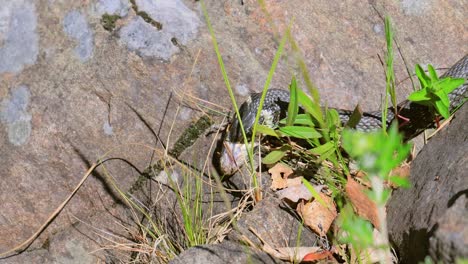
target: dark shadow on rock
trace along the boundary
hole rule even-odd
[[[406,263],[410,264],[413,263],[418,263],[425,260],[423,259],[428,255],[429,237],[428,230],[424,229],[414,230],[416,229],[411,229],[408,234],[404,234],[404,241],[406,241],[405,247],[411,248],[410,252],[401,263],[403,264]]]
[[[114,202],[122,205],[125,204],[120,196],[111,186],[105,176],[100,173],[96,170],[96,169],[92,171],[92,175],[99,181],[100,181],[104,189],[112,198]],[[76,147],[75,145],[71,144],[73,150],[80,158],[86,165],[87,168],[90,168],[92,166],[92,162],[89,161],[83,152]]]
[[[468,197],[468,189],[466,189],[461,191],[460,191],[456,193],[453,197],[450,198],[447,204],[447,207],[452,207],[452,206],[456,201],[459,198],[464,195],[464,196]]]

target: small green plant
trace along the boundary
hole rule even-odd
[[[360,217],[355,214],[351,205],[349,203],[340,210],[340,215],[337,221],[338,225],[343,230],[347,233],[342,234],[338,237],[341,243],[348,243],[352,245],[353,249],[357,251],[358,254],[367,248],[371,247],[374,243],[373,238],[373,228],[370,222]]]
[[[432,65],[427,66],[429,74],[427,75],[418,63],[415,68],[415,71],[420,83],[420,90],[413,92],[408,98],[408,100],[427,106],[432,110],[446,119],[450,116],[450,101],[447,95],[466,81],[461,78],[454,78],[448,77],[440,79]]]
[[[381,258],[381,263],[386,263],[391,259],[386,222],[385,206],[390,196],[391,191],[389,187],[386,187],[385,182],[389,181],[398,186],[408,186],[407,179],[396,176],[388,177],[391,171],[405,160],[409,153],[411,148],[409,144],[402,143],[402,137],[398,132],[396,124],[392,124],[387,134],[383,129],[372,133],[365,133],[346,129],[343,132],[343,147],[346,151],[358,164],[359,168],[367,173],[367,179],[371,185],[371,189],[368,194],[369,198],[374,201],[377,207],[377,214],[380,225],[380,238],[381,244],[376,248],[382,251]]]
[[[178,204],[181,210],[183,219],[183,224],[186,238],[187,248],[199,245],[204,244],[208,241],[207,234],[203,217],[202,202],[202,196],[203,192],[201,175],[194,175],[189,171],[183,173],[184,183],[181,191],[176,183],[171,182],[174,188],[179,190],[176,192]]]

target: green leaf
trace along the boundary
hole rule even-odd
[[[437,112],[446,119],[450,116],[450,113],[448,108],[444,103],[443,101],[439,100],[435,102],[435,107]]]
[[[317,155],[321,155],[329,151],[329,150],[334,148],[334,146],[333,142],[328,142],[324,144],[310,150],[309,151],[313,154]]]
[[[287,125],[289,126],[293,125],[299,110],[298,104],[297,93],[297,84],[296,79],[294,76],[291,81],[290,88],[290,101],[288,107]]]
[[[295,119],[294,124],[295,125],[304,125],[314,127],[315,125],[311,118],[309,114],[298,114]],[[284,119],[279,122],[282,124],[286,124],[286,122]]]
[[[336,163],[337,159],[336,155],[332,155],[335,154],[335,149],[331,148],[333,149],[330,149],[326,152],[320,155],[318,161],[321,162],[327,159],[334,163]]]
[[[305,187],[307,188],[314,198],[315,199],[323,206],[327,208],[329,208],[329,204],[328,206],[321,197],[319,193],[305,178],[302,178],[302,181]]]
[[[376,175],[382,178],[385,178],[391,170],[404,160],[409,153],[410,149],[410,145],[406,144],[402,144],[402,137],[398,132],[397,126],[391,125],[387,135],[384,131],[380,131],[369,133],[364,133],[348,129],[343,132],[343,147],[348,153],[348,154],[358,162],[359,167],[370,174]],[[395,151],[397,154],[395,157]]]
[[[466,80],[462,78],[454,78],[446,77],[448,78],[443,78],[443,79],[439,81],[439,84],[445,93],[449,94],[450,93],[454,90],[460,86],[465,83]]]
[[[391,176],[390,178],[389,176],[389,181],[395,185],[399,187],[406,188],[410,188],[411,186],[411,184],[408,178],[406,177],[395,176]]]
[[[339,216],[337,220],[338,225],[344,232],[339,233],[338,238],[340,242],[345,243],[350,243],[357,250],[362,250],[369,247],[374,244],[373,239],[373,228],[371,224],[367,221],[360,217],[355,214],[351,205],[347,204],[341,211]]]
[[[430,80],[428,76],[427,76],[422,68],[419,64],[416,64],[415,68],[415,72],[419,80],[421,85],[421,89],[423,89],[429,86],[430,84]]]
[[[338,112],[334,109],[329,109],[326,111],[327,121],[326,119],[328,126],[329,130],[332,130],[336,128],[341,126],[341,121]]]
[[[306,139],[320,138],[321,134],[311,127],[301,126],[287,126],[283,127],[280,127],[279,130],[285,135],[297,138]]]
[[[448,109],[450,105],[450,101],[448,95],[442,90],[441,90],[435,93],[435,95],[436,97],[434,101],[438,101],[438,100],[442,102],[444,106],[446,106]]]
[[[277,149],[272,151],[266,156],[262,159],[262,163],[265,164],[272,164],[276,163],[282,159],[289,150],[291,150],[291,147],[288,145],[284,145],[279,149]]]
[[[267,126],[263,125],[257,125],[257,131],[262,134],[268,135],[270,136],[279,137],[276,131],[273,129]]]
[[[303,90],[297,89],[298,95],[298,100],[299,102],[304,108],[314,119],[323,124],[323,119],[320,106],[314,103],[309,96],[302,91]]]
[[[434,82],[439,80],[439,79],[435,70],[431,64],[429,64],[427,68],[428,68],[429,75],[433,83]]]
[[[408,96],[408,100],[415,102],[428,101],[432,100],[431,99],[430,95],[427,89],[423,89],[421,90],[420,90],[413,92]]]

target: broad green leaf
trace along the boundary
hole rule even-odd
[[[438,113],[446,119],[450,116],[450,113],[448,108],[444,103],[443,101],[439,100],[435,102],[435,107]]]
[[[430,80],[427,76],[422,68],[419,64],[416,64],[415,68],[415,72],[419,80],[421,85],[421,89],[423,89],[429,86],[430,82]]]
[[[311,118],[309,114],[301,114],[297,115],[296,119],[294,123],[294,124],[299,125],[305,125],[309,126],[314,127],[315,125]]]
[[[263,158],[262,159],[262,163],[265,164],[272,164],[276,163],[282,159],[285,155],[291,148],[289,145],[284,145],[279,149],[278,149],[271,151],[268,155]]]
[[[327,113],[327,118],[328,128],[331,129],[333,125],[334,126],[336,127],[340,126],[341,122],[338,112],[334,109],[329,109],[325,112]]]
[[[335,154],[335,149],[331,148],[333,149],[330,149],[326,152],[320,155],[318,161],[321,162],[327,159],[335,163],[336,163],[336,155],[332,155]]]
[[[315,127],[315,125],[311,118],[309,114],[298,114],[295,119],[294,124],[295,125],[304,125],[308,126]],[[286,118],[279,121],[280,124],[286,125]]]
[[[290,101],[288,107],[287,125],[289,126],[293,125],[299,110],[298,106],[297,91],[297,84],[296,79],[294,76],[291,81],[290,88]]]
[[[320,106],[313,102],[308,95],[303,92],[303,91],[299,89],[297,90],[298,94],[298,100],[299,102],[310,115],[321,124],[321,128],[323,125],[323,119]]]
[[[311,127],[299,126],[285,126],[278,129],[283,133],[283,134],[294,137],[304,139],[320,138],[321,134]]]
[[[261,133],[262,134],[268,135],[270,136],[279,137],[276,131],[273,129],[267,126],[263,125],[257,125],[257,132]]]
[[[427,90],[428,89],[421,89],[423,90],[419,90],[412,93],[408,96],[408,100],[416,102],[425,101],[430,101],[431,99],[431,98]]]
[[[464,83],[465,83],[465,79],[461,78],[452,78],[448,77],[439,81],[439,84],[444,91],[444,92],[448,94],[460,86]]]
[[[443,104],[444,105],[448,108],[450,105],[450,101],[448,95],[442,90],[439,91],[434,94],[438,97],[438,101],[439,99]]]
[[[389,181],[399,187],[406,188],[410,188],[411,186],[411,184],[408,178],[406,177],[395,176],[391,176],[390,178],[389,176]]]
[[[332,142],[328,142],[324,144],[310,150],[309,151],[313,154],[317,155],[321,155],[334,148],[334,144]]]
[[[428,68],[429,75],[431,79],[433,82],[439,80],[439,79],[435,70],[431,64],[429,64],[427,68]]]

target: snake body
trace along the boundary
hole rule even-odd
[[[426,106],[405,100],[398,105],[398,115],[407,119],[400,127],[400,131],[404,134],[405,139],[409,140],[434,124],[434,117],[429,108]],[[231,174],[236,171],[243,159],[245,159],[245,147],[243,144],[243,138],[240,125],[238,119],[234,116],[229,127],[221,155],[221,168],[225,174]],[[277,126],[280,119],[286,116],[290,98],[289,91],[278,89],[269,89],[266,94],[259,122],[268,126],[273,127]],[[261,99],[261,93],[255,93],[250,96],[241,106],[239,110],[243,127],[249,139],[255,122],[255,118]],[[378,111],[364,112],[359,122],[356,124],[355,129],[366,132],[374,131],[382,128],[382,111]],[[440,77],[444,77],[461,78],[468,79],[468,53]],[[466,100],[468,87],[468,83],[466,82],[448,94],[450,104],[449,109],[451,112],[458,107]],[[342,123],[346,124],[349,120],[353,111],[340,109],[336,109]],[[390,107],[387,112],[387,127],[396,119],[394,108]]]

